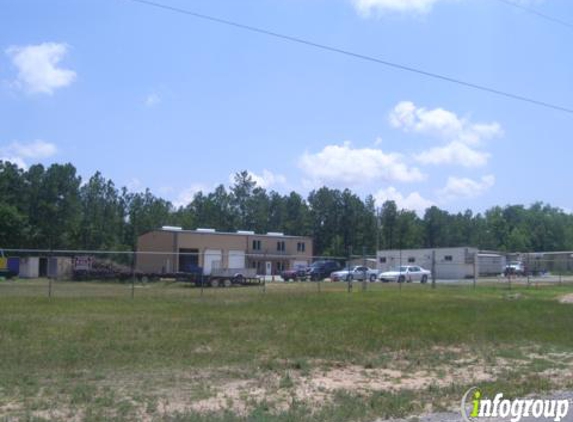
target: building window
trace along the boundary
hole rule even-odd
[[[252,243],[252,249],[255,250],[261,250],[261,241],[259,240],[253,240]]]
[[[277,262],[277,271],[281,272],[285,270],[285,266],[284,262]]]
[[[413,257],[409,257],[408,259],[408,263],[413,263],[415,262],[415,258]]]
[[[278,241],[277,244],[277,251],[285,251],[285,242],[283,241]]]
[[[452,262],[453,260],[453,256],[451,255],[446,255],[444,258],[445,261]]]
[[[379,259],[380,263],[382,263],[383,264],[387,262],[387,258],[385,257],[380,257]]]
[[[305,243],[303,242],[298,242],[297,245],[297,252],[305,252]]]
[[[252,261],[252,268],[257,268],[257,262],[256,261]]]

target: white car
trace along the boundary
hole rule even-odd
[[[426,283],[430,277],[431,273],[430,271],[418,266],[402,266],[394,270],[381,273],[378,277],[379,280],[383,282],[391,282],[395,281],[400,282],[407,282],[418,281],[422,283]]]
[[[376,280],[377,275],[377,271],[364,266],[354,266],[352,267],[347,267],[342,270],[331,273],[330,277],[332,281],[361,281],[365,278],[372,282]]]

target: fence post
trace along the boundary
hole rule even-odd
[[[473,281],[473,286],[474,290],[475,290],[477,286],[478,268],[478,253],[475,253],[474,255],[473,270],[474,274]]]
[[[52,257],[53,253],[50,249],[48,256],[46,268],[48,279],[48,297],[51,298],[52,296],[52,278],[49,273],[50,261]]]
[[[530,275],[531,271],[530,262],[530,251],[527,255],[527,266],[526,270],[527,274],[527,286],[529,289],[530,285]]]
[[[132,261],[131,270],[132,274],[131,281],[131,299],[134,299],[135,289],[135,263],[136,253],[134,250],[132,257]]]
[[[432,254],[431,271],[431,275],[432,279],[431,284],[433,289],[437,288],[436,287],[436,254],[435,250],[432,250]]]
[[[363,271],[362,290],[364,293],[367,289],[367,276],[368,272],[366,269]],[[367,268],[366,261],[366,247],[364,246],[362,247],[363,263],[363,267],[366,268]]]

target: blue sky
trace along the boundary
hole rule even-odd
[[[98,170],[106,177],[135,191],[148,187],[158,195],[183,205],[198,189],[210,190],[238,171],[247,170],[267,189],[306,193],[320,185],[351,189],[363,196],[372,193],[380,203],[393,198],[401,206],[419,211],[432,203],[452,212],[468,208],[479,212],[491,206],[542,201],[573,211],[573,197],[570,193],[573,115],[519,102],[339,55],[215,24],[123,0],[0,0],[0,157],[28,166],[34,163],[72,162],[85,179]],[[156,0],[161,3],[276,31],[568,107],[573,107],[573,30],[494,0]],[[519,3],[573,23],[573,4],[568,0],[532,0]]]

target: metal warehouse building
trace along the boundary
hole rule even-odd
[[[403,265],[411,265],[420,266],[431,271],[435,267],[435,274],[437,279],[456,279],[473,278],[476,271],[478,275],[485,275],[500,274],[505,266],[506,261],[505,256],[494,253],[480,253],[478,249],[473,247],[454,247],[452,248],[438,248],[395,250],[388,250],[378,251],[377,256],[377,265],[379,270],[384,271],[388,271]],[[477,261],[474,265],[474,263],[477,256]]]
[[[284,269],[289,269],[299,265],[309,265],[312,260],[313,246],[311,237],[290,236],[275,232],[264,234],[256,234],[252,231],[218,232],[212,229],[183,230],[178,227],[167,226],[141,235],[138,239],[136,269],[146,272],[170,272],[187,271],[194,267],[202,267],[205,274],[210,274],[213,268],[225,268],[232,269],[255,268],[258,274],[265,275],[277,274]]]

